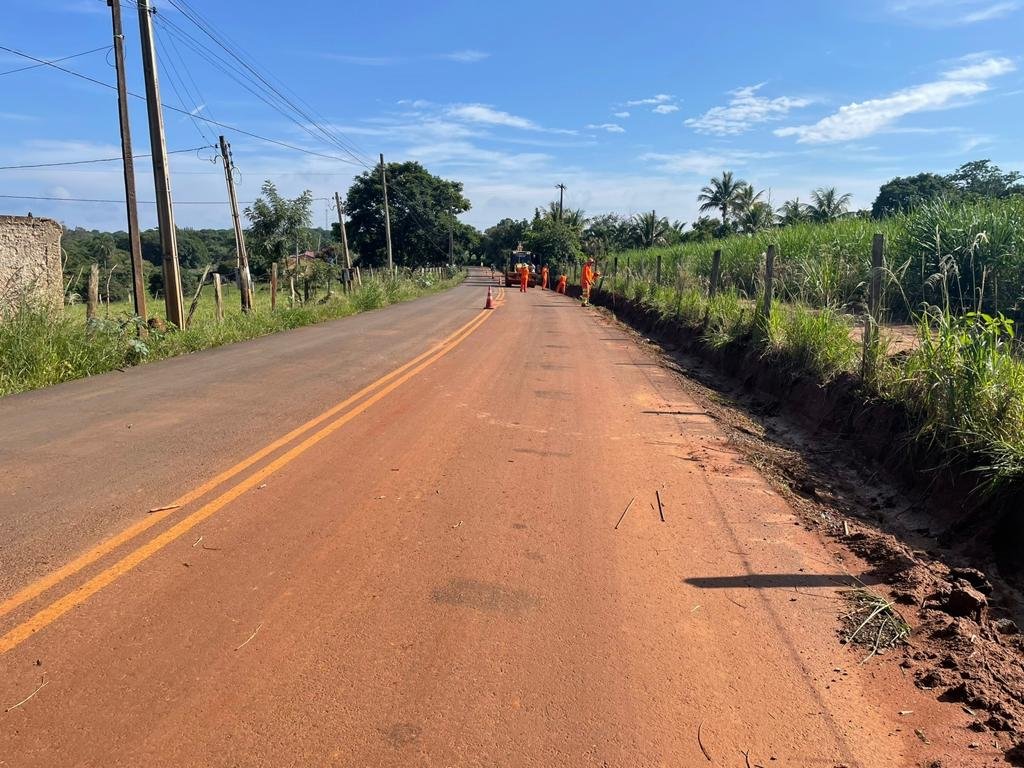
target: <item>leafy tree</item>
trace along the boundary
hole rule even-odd
[[[665,244],[672,230],[672,226],[666,217],[658,217],[653,209],[651,212],[638,214],[633,217],[633,227],[641,247],[648,248]]]
[[[532,223],[529,231],[526,236],[526,248],[541,258],[542,262],[550,265],[556,272],[567,268],[569,264],[573,263],[581,256],[581,247],[579,235],[573,228],[564,223],[548,217],[538,216]]]
[[[716,210],[721,211],[721,220],[723,228],[728,225],[730,214],[734,212],[744,192],[744,188],[748,186],[746,182],[741,179],[736,179],[731,171],[724,171],[720,177],[711,179],[709,185],[703,187],[697,198],[701,213]]]
[[[748,183],[744,183],[740,187],[736,198],[736,202],[734,208],[737,219],[741,218],[759,202],[764,192],[763,190],[755,193],[753,186]]]
[[[782,206],[778,209],[777,214],[779,222],[782,226],[787,226],[808,221],[810,220],[810,214],[808,210],[808,206],[800,201],[798,197],[791,200],[785,201]]]
[[[851,193],[839,194],[834,186],[829,188],[818,188],[811,193],[812,201],[808,208],[811,220],[815,222],[829,222],[840,218],[847,213],[852,197]]]
[[[686,232],[683,239],[689,242],[706,242],[712,240],[722,227],[720,220],[705,216],[700,216],[693,223],[690,230]]]
[[[584,252],[592,256],[600,256],[613,251],[626,249],[634,246],[632,227],[630,221],[616,214],[611,213],[597,216],[590,219],[581,239]]]
[[[1016,171],[1004,172],[989,159],[967,162],[945,178],[966,196],[975,197],[1003,198],[1015,194],[1024,194],[1024,186],[1021,182],[1024,176]]]
[[[470,209],[470,203],[463,195],[463,183],[446,180],[430,173],[418,162],[390,163],[386,165],[394,259],[397,265],[414,266],[434,263],[447,258],[449,229],[455,216]],[[377,265],[387,264],[385,223],[380,168],[378,166],[357,176],[346,197],[346,209],[349,215],[349,240],[361,263]]]
[[[904,212],[909,212],[923,203],[945,197],[952,197],[958,193],[957,186],[947,177],[932,173],[921,173],[911,177],[896,177],[882,185],[871,209],[872,217],[878,219]]]
[[[251,224],[247,237],[247,247],[252,271],[257,274],[265,274],[273,262],[282,260],[285,256],[310,246],[308,229],[312,218],[312,194],[308,189],[298,197],[290,200],[281,196],[272,182],[268,180],[262,184],[260,197],[244,211]]]
[[[761,201],[754,201],[741,212],[738,223],[741,230],[747,234],[753,234],[775,226],[775,215],[770,205]]]
[[[490,264],[503,267],[509,253],[525,240],[530,224],[526,219],[518,220],[510,218],[506,218],[484,231],[480,246],[486,261]]]
[[[560,220],[579,234],[582,234],[587,223],[587,219],[584,211],[580,209],[563,208],[560,216],[559,211],[559,205],[557,201],[553,201],[548,204],[547,209],[535,209],[535,219],[541,217],[548,218],[554,220]]]

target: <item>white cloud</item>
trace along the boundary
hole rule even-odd
[[[806,98],[783,96],[770,99],[758,94],[764,83],[739,88],[729,92],[731,98],[727,106],[715,106],[699,117],[686,119],[683,123],[700,133],[718,135],[736,135],[747,131],[758,124],[783,118],[793,109],[803,108],[811,104],[812,100]]]
[[[531,120],[505,112],[483,104],[457,104],[448,108],[447,113],[450,117],[471,122],[492,125],[496,125],[517,128],[527,130],[540,130],[540,126]]]
[[[489,57],[490,53],[485,52],[473,49],[466,49],[438,55],[438,58],[463,63],[473,63],[481,61]]]
[[[398,63],[399,59],[387,56],[363,56],[329,53],[324,53],[323,57],[334,61],[361,66],[370,66],[374,67],[385,66],[390,66]]]
[[[917,26],[936,27],[965,26],[990,21],[1008,16],[1018,10],[1021,6],[1020,0],[889,0],[887,8],[891,14]]]
[[[674,99],[674,96],[666,94],[658,94],[652,97],[628,101],[626,103],[627,106],[632,106],[653,105],[662,104],[670,102]]]
[[[976,55],[963,58],[964,66],[944,72],[938,80],[903,89],[884,97],[844,105],[837,112],[809,125],[781,128],[774,132],[779,137],[796,136],[798,143],[829,143],[859,139],[887,128],[904,116],[919,112],[933,111],[961,105],[971,98],[989,90],[987,79],[1013,71],[1015,67],[1011,60],[1003,58],[980,58]]]
[[[729,167],[741,166],[752,160],[774,157],[773,153],[763,153],[739,151],[717,152],[708,152],[692,150],[678,153],[668,153],[648,152],[639,157],[640,161],[653,164],[659,171],[675,174],[695,174],[703,176],[717,173]]]
[[[613,116],[621,119],[630,118],[630,111],[620,111],[613,113]]]
[[[673,104],[662,104],[655,107],[652,111],[657,114],[668,114],[676,112],[679,110],[678,106]]]
[[[603,130],[609,133],[625,133],[625,129],[620,125],[612,123],[606,123],[602,124],[589,124],[585,127],[589,130]]]

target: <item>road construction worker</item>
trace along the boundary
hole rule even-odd
[[[529,283],[530,271],[528,266],[524,264],[520,268],[520,292],[527,292]]]
[[[567,282],[567,274],[561,274],[558,280],[556,289],[556,293],[563,294],[563,296],[566,292]]]
[[[545,264],[541,270],[541,284],[542,290],[546,290],[548,287],[549,273],[549,269]]]
[[[584,265],[581,274],[581,290],[582,306],[588,306],[592,285],[601,274],[595,270],[594,258],[590,258]]]

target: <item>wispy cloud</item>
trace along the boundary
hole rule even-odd
[[[324,53],[323,57],[332,60],[355,65],[377,67],[394,65],[402,61],[399,58],[386,56],[364,56],[330,53]]]
[[[677,153],[665,153],[651,152],[643,154],[638,158],[643,162],[650,163],[663,172],[675,174],[689,174],[706,175],[716,173],[725,168],[744,165],[752,160],[771,158],[777,155],[773,153],[764,153],[740,151],[731,151],[725,152],[691,150]]]
[[[984,58],[976,54],[961,59],[961,66],[946,71],[936,80],[900,90],[883,97],[849,104],[814,124],[776,129],[775,134],[782,137],[796,136],[798,143],[830,143],[860,139],[888,128],[901,118],[914,113],[931,111],[963,105],[972,98],[990,90],[989,79],[1012,72],[1016,68],[1012,59],[996,57]]]
[[[625,129],[620,125],[612,123],[606,123],[602,124],[589,124],[585,127],[590,130],[603,130],[609,133],[625,133]]]
[[[630,111],[620,111],[613,113],[613,116],[621,119],[630,118]]]
[[[490,53],[473,49],[466,49],[447,53],[439,54],[436,58],[462,63],[475,63],[486,59],[490,57]]]
[[[488,105],[476,103],[478,104],[458,104],[447,108],[447,114],[451,117],[469,122],[531,130],[541,130],[540,126],[528,118],[517,116],[501,110],[496,109]]]
[[[742,87],[729,92],[731,98],[727,105],[714,107],[698,117],[688,119],[683,123],[700,133],[718,135],[737,135],[752,129],[755,125],[784,118],[791,110],[805,107],[813,102],[808,98],[784,96],[773,98],[768,98],[758,93],[765,83]]]
[[[888,11],[893,15],[907,22],[920,26],[965,26],[1000,19],[1016,12],[1021,6],[1020,0],[888,0]]]
[[[679,107],[674,104],[662,104],[655,107],[652,111],[657,114],[670,114],[678,111]]]
[[[675,98],[671,95],[667,94],[658,94],[652,97],[627,101],[625,105],[630,106],[657,105],[671,102]]]

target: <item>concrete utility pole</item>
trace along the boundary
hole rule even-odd
[[[563,211],[564,193],[567,188],[564,183],[560,183],[555,186],[559,191],[560,196],[559,197],[558,220],[561,223],[563,216]]]
[[[385,164],[382,152],[380,155],[381,179],[383,188],[383,196],[385,217],[386,239],[386,243],[389,272],[393,272],[393,259],[391,233],[390,218],[388,199]]]
[[[342,240],[343,252],[345,260],[346,269],[351,269],[351,261],[347,238],[346,227],[344,215],[344,209],[340,199],[340,195],[335,191],[335,199],[338,215],[340,232]]]
[[[131,257],[134,310],[136,315],[144,320],[147,318],[146,295],[143,274],[140,234],[138,221],[134,166],[127,97],[124,51],[124,38],[122,26],[120,3],[114,0],[107,0],[112,15],[113,41],[118,96],[119,122],[123,159],[123,169],[127,209],[127,227]]]
[[[219,137],[221,157],[224,167],[232,214],[233,223],[236,240],[236,261],[239,272],[239,281],[242,312],[248,312],[252,310],[251,280],[249,262],[244,237],[244,233],[240,220],[233,174],[234,169],[230,146],[223,135]]]
[[[454,264],[454,226],[455,216],[454,212],[450,212],[449,233],[449,248],[448,261],[449,265]]]
[[[158,226],[161,244],[166,314],[167,320],[179,328],[184,328],[184,316],[175,226],[171,198],[169,173],[156,63],[156,52],[151,21],[149,0],[137,0],[142,48],[142,57],[155,185]]]

